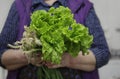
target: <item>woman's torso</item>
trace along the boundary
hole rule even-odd
[[[33,12],[37,10],[44,10],[48,11],[50,7],[55,7],[56,8],[60,6],[64,6],[67,7],[67,3],[66,0],[59,0],[55,2],[54,3],[52,6],[50,6],[43,1],[45,0],[32,0],[32,6],[31,11]],[[29,65],[21,69],[20,70],[19,75],[17,79],[38,79],[36,73],[37,75],[37,67],[30,65]],[[67,68],[60,68],[59,71],[61,72],[64,79],[81,79],[81,77],[80,70],[76,70]]]

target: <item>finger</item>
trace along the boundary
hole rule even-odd
[[[46,62],[45,65],[47,66],[51,66],[56,65],[50,62]]]
[[[37,63],[39,64],[36,64],[34,65],[39,67],[43,65],[42,63]]]
[[[60,64],[56,65],[48,66],[48,68],[57,68],[64,67]]]
[[[36,65],[34,66],[38,66],[39,67],[44,65],[46,63],[43,61],[39,63],[34,64]]]

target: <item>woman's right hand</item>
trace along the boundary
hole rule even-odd
[[[3,54],[1,58],[1,61],[3,65],[4,65],[6,69],[10,70],[14,70],[20,68],[29,64],[35,65],[36,66],[40,66],[44,63],[41,59],[41,55],[38,55],[38,54],[34,57],[30,58],[30,59],[29,61],[27,57],[24,53],[23,50],[9,49],[10,50],[6,50]]]
[[[3,54],[1,58],[2,65],[3,64],[6,68],[6,69],[10,70],[14,70],[22,67],[26,65],[28,65],[28,61],[22,50],[8,49],[10,50],[6,50]]]

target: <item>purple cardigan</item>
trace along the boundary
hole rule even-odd
[[[74,17],[78,23],[84,24],[85,20],[86,17],[89,11],[92,6],[92,2],[91,4],[88,0],[68,0],[68,6],[71,10],[74,15]],[[24,30],[24,25],[28,25],[29,23],[30,18],[30,14],[31,2],[32,4],[31,0],[16,0],[16,4],[18,12],[20,16],[19,29],[18,39],[19,41],[22,37],[22,34]],[[99,79],[98,72],[98,70],[93,70],[95,71],[87,72],[82,72],[82,78],[85,79]],[[19,70],[15,70],[13,71],[9,71],[8,74],[7,79],[17,79],[18,71]]]

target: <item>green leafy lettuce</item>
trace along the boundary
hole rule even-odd
[[[88,28],[81,24],[76,22],[74,19],[73,15],[70,10],[69,8],[60,6],[61,7],[55,8],[51,7],[49,11],[41,10],[39,10],[34,12],[31,17],[30,30],[35,31],[36,34],[38,39],[40,40],[42,44],[42,48],[43,60],[50,61],[54,63],[59,64],[61,60],[61,58],[64,52],[68,52],[69,53],[73,56],[77,56],[80,51],[82,51],[83,55],[88,53],[87,51],[90,47],[92,43],[93,39],[93,36],[89,34],[89,32]]]

